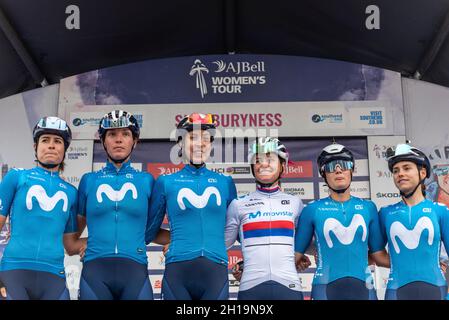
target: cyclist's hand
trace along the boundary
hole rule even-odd
[[[0,296],[5,299],[6,299],[7,295],[6,289],[3,283],[0,280]]]
[[[300,272],[301,272],[307,269],[311,264],[311,262],[309,258],[305,255],[301,255],[301,257],[298,256],[298,254],[295,258],[295,262],[297,271]]]
[[[82,246],[80,248],[79,252],[80,260],[83,260],[87,246],[87,238],[81,238],[80,241],[82,241]]]
[[[232,267],[232,273],[235,279],[239,281],[240,281],[242,276],[243,270],[243,262],[244,261],[240,260]]]
[[[164,245],[162,251],[164,255],[165,257],[166,255],[166,254],[169,248],[169,244],[165,244],[167,245]]]
[[[440,267],[442,270],[444,274],[445,274],[447,270],[448,264],[442,261],[440,261]]]

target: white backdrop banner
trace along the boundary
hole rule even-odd
[[[389,170],[385,155],[387,148],[394,146],[397,144],[405,142],[405,136],[379,136],[377,137],[368,137],[369,174],[370,178],[371,200],[374,201],[379,209],[384,206],[397,202],[401,200],[399,192],[393,182],[392,174]]]
[[[32,132],[35,125],[40,118],[44,116],[57,115],[59,85],[46,86],[48,87],[33,90],[14,95],[0,100],[0,112],[2,115],[0,118],[0,148],[0,164],[2,167],[2,173],[0,180],[6,174],[8,170],[14,167],[25,168],[31,168],[35,166],[35,158],[33,144]]]
[[[407,137],[411,140],[412,144],[425,152],[429,157],[432,167],[432,176],[426,181],[427,189],[427,198],[445,204],[449,207],[449,102],[449,88],[439,86],[425,82],[408,79],[403,79],[405,106],[407,109]]]
[[[83,174],[87,173],[92,171],[93,151],[93,140],[72,140],[72,142],[66,153],[65,166],[64,172],[61,175],[63,179],[77,187]]]

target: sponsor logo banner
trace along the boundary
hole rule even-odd
[[[290,183],[284,182],[286,183],[282,183],[282,188],[283,192],[297,196],[302,199],[313,200],[314,198],[314,183],[312,182],[296,183]]]
[[[242,253],[240,250],[236,250],[232,249],[228,251],[228,270],[232,270],[231,269],[234,265],[234,264],[243,259],[242,257]]]
[[[148,163],[147,166],[147,172],[151,173],[155,179],[159,177],[161,175],[169,175],[177,172],[181,170],[184,166],[184,164],[180,164],[176,165],[171,163]]]
[[[346,113],[345,109],[341,103],[340,106],[336,105],[331,108],[326,108],[317,106],[317,107],[309,111],[308,116],[308,124],[311,129],[325,128],[329,129],[330,128],[336,128],[341,129],[346,127]]]
[[[207,164],[207,168],[211,170],[212,171],[223,174],[223,175],[230,176],[234,179],[253,179],[250,166],[248,163],[237,163],[233,164],[221,163],[209,163],[211,164]]]
[[[282,177],[285,178],[312,178],[313,176],[313,162],[311,161],[291,161],[286,168],[286,169]]]
[[[386,128],[386,121],[385,117],[386,115],[385,108],[379,107],[374,108],[352,108],[349,112],[350,124],[352,128],[361,129]]]

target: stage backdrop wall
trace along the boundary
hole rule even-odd
[[[152,60],[93,71],[63,79],[60,86],[59,115],[70,122],[75,139],[86,141],[98,139],[96,132],[101,115],[118,108],[132,112],[140,123],[142,141],[133,154],[133,165],[156,176],[175,172],[181,168],[174,139],[174,130],[177,122],[186,114],[193,112],[214,113],[219,123],[213,156],[208,164],[209,168],[233,177],[240,195],[253,191],[255,187],[246,158],[247,143],[257,135],[269,135],[281,137],[289,150],[292,162],[284,178],[283,185],[284,191],[298,195],[305,203],[327,195],[327,190],[317,171],[315,160],[320,150],[332,141],[332,137],[351,148],[355,152],[357,170],[352,187],[354,194],[363,198],[371,198],[368,160],[370,152],[378,152],[369,148],[367,137],[390,136],[404,136],[405,130],[400,74],[394,72],[352,63],[301,57],[261,55],[227,55],[223,56],[202,56]],[[161,281],[164,268],[164,260],[160,246],[152,245],[148,248],[149,270],[156,298],[160,298]],[[93,170],[101,168],[106,155],[97,141],[94,146]],[[301,278],[306,297],[310,295],[311,282],[315,264]],[[76,288],[80,265],[72,257],[70,283]],[[237,243],[229,252],[229,267],[241,256],[240,247]],[[235,299],[239,283],[229,274],[231,297]]]
[[[192,111],[212,112],[218,115],[221,126],[220,134],[229,138],[215,143],[222,158],[216,157],[209,167],[234,177],[241,195],[255,189],[244,154],[240,158],[226,159],[226,154],[239,153],[237,142],[230,137],[252,136],[260,128],[264,134],[278,133],[291,151],[294,162],[284,180],[284,190],[299,195],[305,203],[326,193],[322,181],[317,176],[314,158],[321,147],[328,143],[332,135],[356,151],[358,173],[352,190],[363,197],[371,197],[379,207],[398,200],[397,192],[392,185],[384,160],[386,148],[404,140],[405,136],[430,156],[434,172],[428,184],[428,197],[448,204],[449,182],[449,141],[447,128],[449,89],[420,81],[405,79],[400,83],[398,74],[370,67],[326,60],[292,57],[234,55],[230,56],[206,56],[157,60],[99,70],[65,79],[60,84],[27,92],[0,100],[0,110],[5,116],[0,119],[0,151],[3,177],[10,167],[33,167],[33,156],[31,130],[38,118],[56,113],[59,88],[61,96],[58,113],[70,121],[78,140],[72,145],[65,177],[76,186],[82,173],[92,169],[99,168],[105,159],[98,142],[93,141],[100,116],[109,110],[122,108],[135,112],[142,126],[145,140],[136,150],[134,165],[139,169],[151,172],[154,176],[179,170],[179,165],[172,164],[166,157],[173,151],[172,130],[181,116]],[[157,298],[165,262],[159,246],[150,246],[148,250],[150,275]],[[66,257],[67,282],[75,299],[82,266],[78,256]],[[301,278],[307,296],[314,266]],[[230,266],[242,255],[236,245],[229,253]],[[235,297],[239,285],[230,274],[231,296]],[[378,285],[385,283],[389,270],[383,270],[377,280]],[[0,258],[5,244],[5,231],[0,232]],[[405,119],[402,105],[402,86],[405,107]]]

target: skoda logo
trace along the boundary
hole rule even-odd
[[[320,115],[316,114],[315,113],[312,117],[312,121],[315,123],[317,123],[321,121],[321,119]]]
[[[74,126],[80,126],[82,124],[82,120],[79,118],[75,118],[72,122]]]

